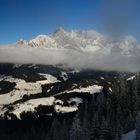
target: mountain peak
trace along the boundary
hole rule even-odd
[[[56,30],[54,33],[55,34],[65,34],[66,32],[63,27],[60,27],[57,29]]]

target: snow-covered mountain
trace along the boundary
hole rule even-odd
[[[104,40],[104,36],[94,31],[69,31],[71,32],[66,31],[62,28],[58,28],[53,34],[49,35],[40,35],[35,38],[28,41],[21,40],[17,43],[21,44],[25,44],[29,46],[36,47],[54,48],[73,48],[81,50],[90,49],[96,50],[100,48],[101,46],[100,42]]]
[[[139,55],[140,51],[140,46],[135,38],[131,36],[127,36],[123,37],[120,39],[115,39],[110,37],[106,35],[101,34],[93,30],[81,31],[76,30],[68,31],[65,30],[61,27],[58,29],[53,33],[49,35],[39,35],[35,38],[28,41],[21,39],[18,42],[18,44],[23,45],[25,45],[33,47],[53,48],[65,48],[74,49],[82,51],[95,51],[99,50],[103,51],[116,52],[116,53],[121,52],[122,54],[129,55]]]
[[[3,119],[25,119],[29,115],[30,117],[37,118],[43,115],[48,116],[52,116],[56,113],[59,114],[72,113],[78,110],[79,105],[85,102],[90,101],[91,97],[97,94],[101,93],[112,92],[112,84],[115,78],[119,77],[120,74],[126,75],[126,78],[128,82],[134,79],[134,75],[130,73],[107,72],[90,70],[79,71],[69,70],[65,70],[55,66],[43,65],[29,65],[31,64],[26,65],[4,64],[0,64],[0,117]],[[43,113],[39,112],[44,109],[47,110]]]

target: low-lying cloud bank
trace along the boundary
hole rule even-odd
[[[40,48],[34,48],[26,46],[22,47],[18,47],[14,45],[9,45],[11,46],[1,46],[0,49],[0,63],[14,63],[27,64],[31,63],[40,64],[45,64],[52,65],[63,64],[68,67],[70,68],[85,69],[107,70],[126,71],[130,71],[132,72],[140,70],[140,55],[135,56],[131,55],[124,55],[120,53],[112,52],[105,51],[101,49],[96,51],[86,51],[84,52],[73,49],[68,49]]]

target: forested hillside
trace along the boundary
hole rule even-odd
[[[2,121],[0,123],[0,139],[3,140],[32,140],[91,140],[120,140],[123,134],[127,133],[132,130],[136,129],[136,134],[137,140],[140,140],[140,117],[139,113],[140,109],[140,76],[138,72],[135,77],[136,78],[126,80],[123,76],[118,77],[112,84],[111,91],[104,88],[102,92],[98,94],[94,94],[89,102],[85,102],[79,106],[79,108],[77,112],[70,113],[66,114],[55,114],[52,118],[48,117],[44,118],[44,117],[34,120],[30,118],[30,111],[28,117],[26,113],[26,121],[10,121],[12,122]]]

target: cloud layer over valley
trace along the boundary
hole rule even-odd
[[[62,64],[66,67],[70,68],[83,69],[109,70],[126,71],[135,71],[140,70],[140,46],[137,42],[133,37],[125,37],[121,40],[115,41],[105,36],[92,31],[93,32],[88,32],[90,31],[80,33],[78,32],[66,32],[62,34],[60,31],[57,34],[49,36],[44,36],[38,39],[38,37],[33,40],[36,41],[37,45],[33,42],[29,46],[29,42],[31,43],[31,41],[25,43],[20,44],[20,43],[13,45],[0,45],[0,63],[11,63],[30,64],[28,63],[55,65]],[[41,40],[42,46],[38,46]],[[42,40],[44,41],[42,44]]]

